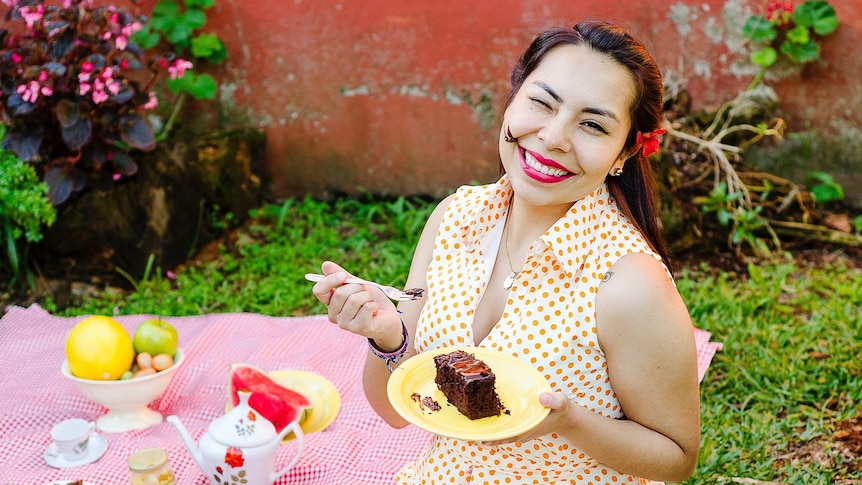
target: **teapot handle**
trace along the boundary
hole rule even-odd
[[[294,433],[297,449],[295,455],[287,465],[279,471],[272,474],[269,483],[273,483],[295,466],[302,454],[304,441],[304,434],[297,420],[295,420],[287,426],[279,436],[279,441],[282,436],[286,436],[285,430],[290,430]]]

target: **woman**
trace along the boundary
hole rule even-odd
[[[398,360],[432,348],[470,344],[506,352],[531,363],[548,379],[554,392],[540,394],[539,401],[551,411],[545,420],[525,434],[497,442],[472,442],[436,436],[422,457],[399,472],[398,483],[536,483],[605,484],[681,481],[693,474],[699,446],[699,396],[692,322],[670,275],[647,154],[654,149],[662,118],[662,87],[659,69],[642,45],[622,29],[603,22],[583,22],[572,28],[553,28],[539,35],[523,54],[511,76],[512,87],[504,113],[499,148],[504,174],[495,185],[462,188],[442,202],[429,219],[417,246],[406,286],[428,289],[426,299],[400,304],[398,310],[377,289],[344,283],[349,273],[330,261],[321,266],[327,277],[312,288],[316,297],[327,306],[329,319],[343,328],[369,338],[370,350],[364,374],[364,389],[374,410],[395,428],[407,425],[386,400],[386,381]]]

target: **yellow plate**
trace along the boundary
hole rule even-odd
[[[271,378],[280,384],[293,390],[305,396],[310,402],[310,407],[304,411],[305,415],[300,418],[300,426],[305,434],[323,430],[335,419],[339,411],[341,402],[340,395],[337,389],[328,379],[317,373],[299,370],[276,370],[267,373]],[[293,433],[289,434],[288,438],[293,438]]]
[[[339,411],[341,402],[340,395],[336,387],[327,379],[321,375],[312,372],[299,370],[276,370],[266,373],[276,382],[306,397],[311,405],[300,412],[299,424],[304,434],[320,431],[326,428],[336,417]],[[289,441],[295,438],[294,433],[291,432],[284,437],[283,442]],[[226,407],[228,411],[233,407],[229,400]]]
[[[539,403],[538,397],[541,392],[551,391],[550,384],[534,367],[508,354],[480,347],[445,347],[424,352],[409,359],[395,369],[387,384],[388,397],[395,410],[407,421],[431,433],[458,439],[482,441],[492,441],[512,437],[527,431],[542,421],[548,414],[550,410]],[[456,350],[463,350],[484,361],[496,374],[496,389],[505,410],[501,415],[474,420],[470,420],[449,403],[434,381],[436,373],[433,357],[439,354],[452,352]],[[417,392],[421,398],[430,397],[440,405],[440,411],[431,411],[420,406],[411,396]]]

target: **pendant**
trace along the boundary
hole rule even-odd
[[[519,273],[520,272],[516,272],[512,271],[505,279],[503,285],[503,289],[506,290],[510,290],[514,283]]]

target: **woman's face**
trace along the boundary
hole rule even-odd
[[[570,207],[573,202],[583,198],[604,182],[606,176],[624,163],[627,156],[622,150],[631,125],[629,110],[634,101],[635,85],[630,71],[616,61],[585,46],[565,44],[551,49],[537,67],[526,79],[505,112],[500,139],[500,152],[502,163],[512,182],[516,198],[529,205]],[[507,130],[518,141],[510,143],[503,140]]]

